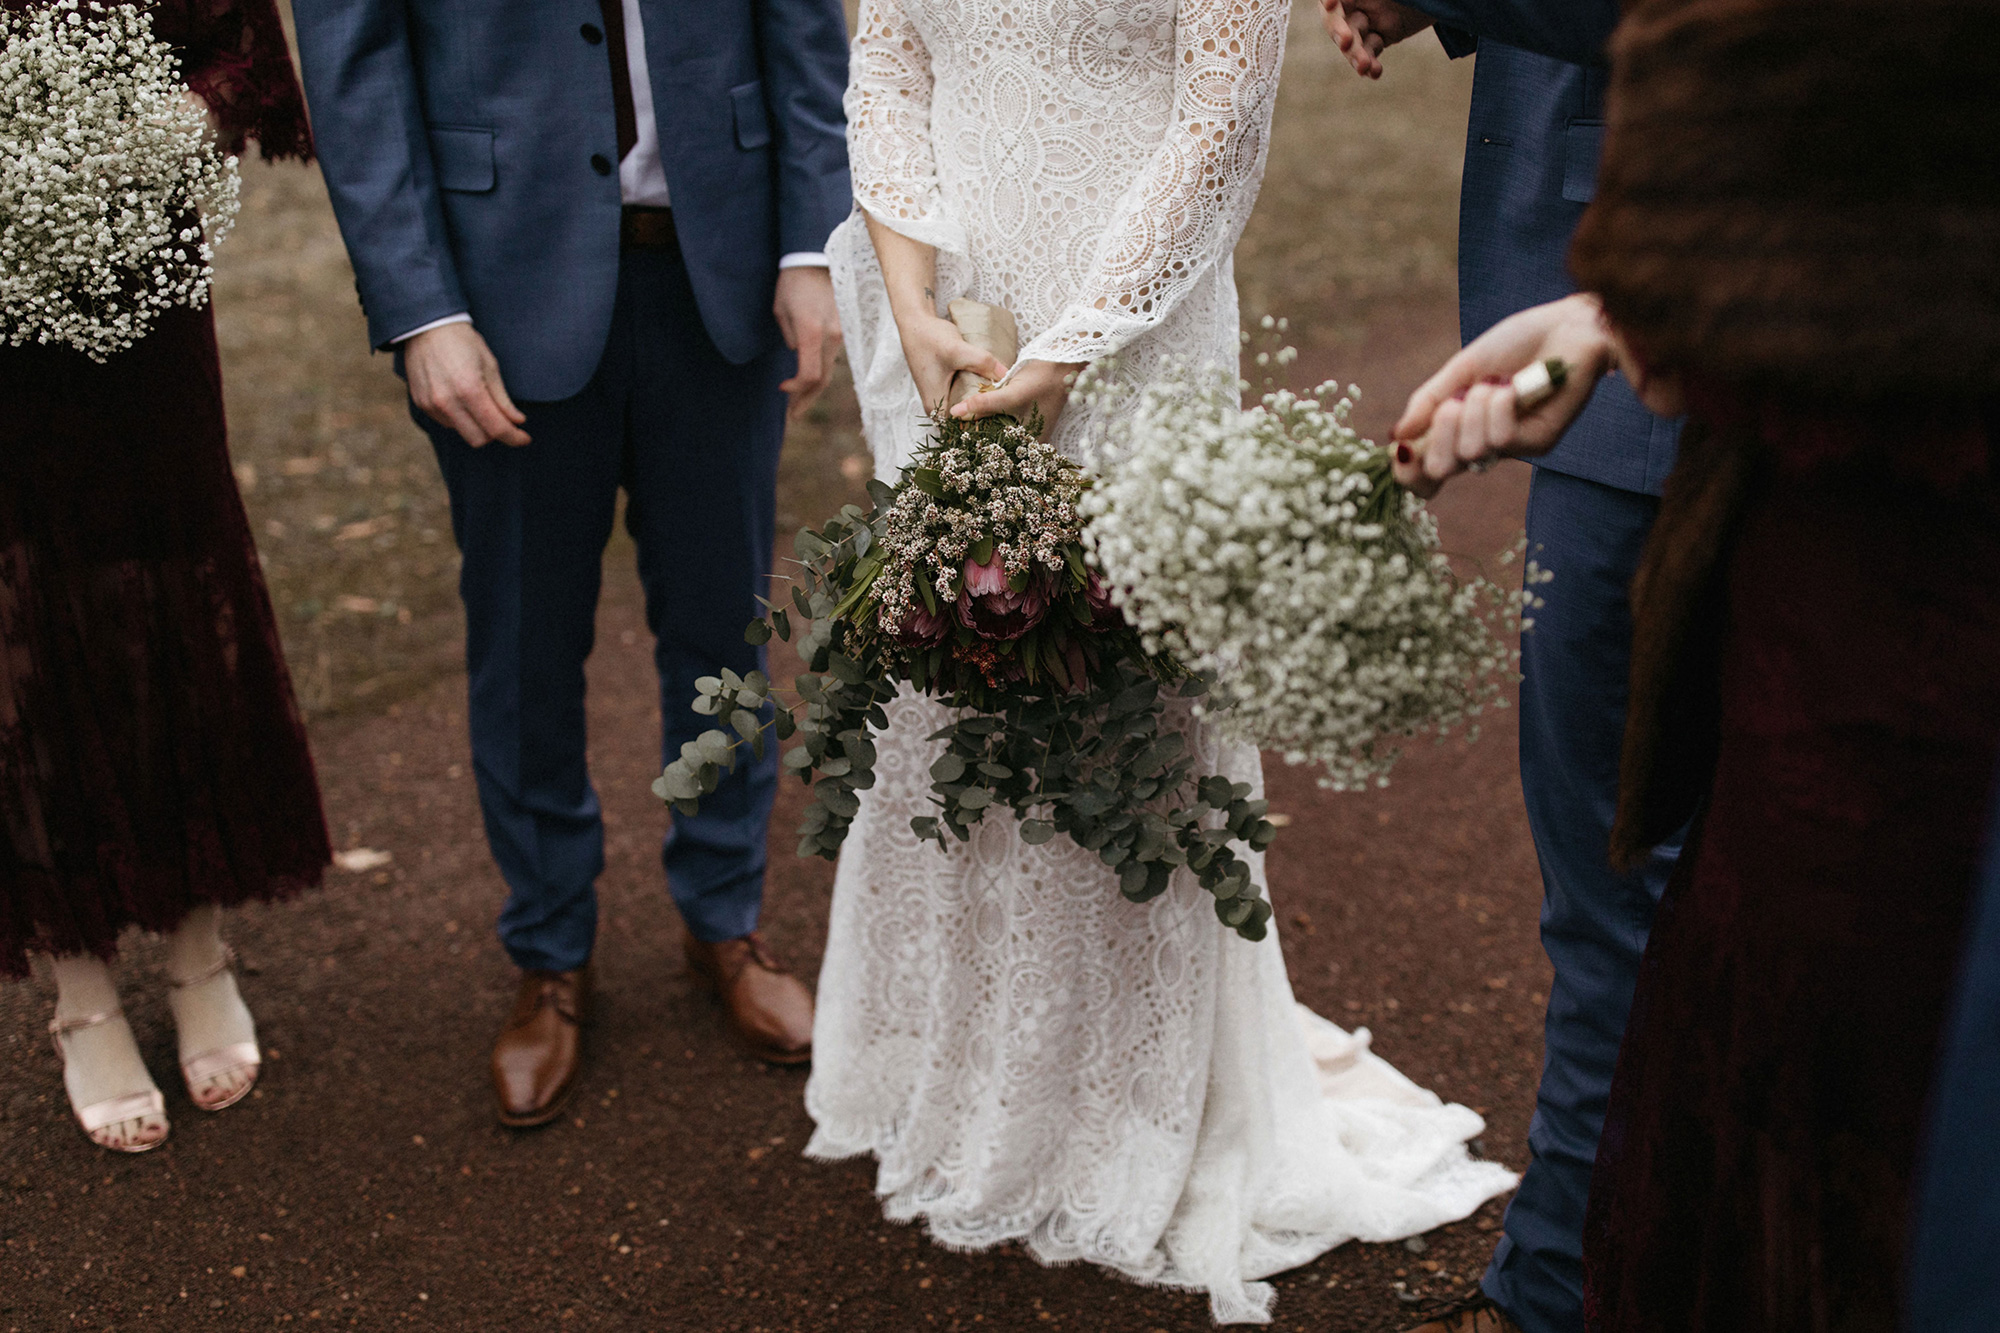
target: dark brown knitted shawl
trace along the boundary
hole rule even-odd
[[[1653,368],[1728,390],[1736,399],[1795,404],[1802,412],[1872,411],[1889,400],[1944,406],[1990,399],[2000,391],[2000,0],[1913,0],[1887,8],[1852,0],[1638,0],[1613,39],[1606,138],[1596,194],[1570,251],[1573,270]],[[1628,866],[1684,820],[1713,760],[1720,576],[1732,528],[1764,467],[1754,432],[1716,428],[1692,419],[1633,588],[1634,658],[1613,862]]]

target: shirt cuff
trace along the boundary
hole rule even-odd
[[[388,340],[391,346],[399,345],[425,332],[447,325],[462,323],[471,324],[472,320],[468,312],[459,312],[427,323]]]
[[[804,267],[825,268],[831,266],[827,256],[821,252],[794,252],[782,256],[778,266],[780,270]]]

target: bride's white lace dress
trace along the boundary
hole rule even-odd
[[[1251,945],[1217,922],[1208,895],[1185,876],[1147,905],[1126,902],[1099,858],[1064,839],[1024,846],[1010,816],[993,812],[950,856],[915,840],[908,821],[931,809],[926,796],[940,709],[908,694],[897,703],[837,872],[807,1095],[814,1157],[877,1156],[884,1209],[893,1220],[923,1219],[941,1244],[969,1248],[1020,1239],[1043,1261],[1086,1259],[1140,1280],[1207,1290],[1219,1322],[1268,1319],[1272,1289],[1259,1281],[1350,1239],[1392,1240],[1462,1217],[1514,1182],[1502,1166],[1470,1160],[1462,1144],[1483,1128],[1472,1110],[1445,1105],[1369,1052],[1367,1032],[1346,1033],[1295,1004],[1276,937]],[[1123,374],[1143,381],[1168,359],[1233,363],[1239,341],[1231,252],[1258,192],[1289,7],[1287,0],[862,0],[846,110],[857,201],[883,223],[939,249],[939,306],[960,294],[1009,307],[1023,328],[1022,358],[1076,363],[1118,353]],[[925,429],[859,212],[828,245],[876,472],[892,480]],[[1182,719],[1208,768],[1262,786],[1258,755]],[[1089,454],[1089,410],[1073,404],[1055,435],[1067,449]]]

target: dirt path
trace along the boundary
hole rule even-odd
[[[654,855],[663,816],[648,793],[656,707],[631,571],[613,569],[592,676],[594,759],[610,828],[600,963],[604,999],[587,1083],[570,1121],[523,1136],[493,1126],[482,1062],[510,982],[488,924],[499,900],[466,767],[460,680],[447,681],[320,746],[338,844],[386,849],[395,861],[369,876],[340,875],[314,899],[244,914],[235,929],[272,1064],[254,1099],[218,1118],[200,1115],[170,1086],[174,1139],[149,1157],[116,1160],[90,1149],[67,1121],[36,987],[0,991],[6,1189],[0,1249],[0,1329],[247,1329],[304,1321],[376,1328],[404,1321],[442,1329],[1205,1329],[1200,1298],[1133,1287],[1085,1267],[1045,1270],[1019,1254],[955,1255],[879,1218],[867,1163],[805,1163],[802,1076],[741,1061],[718,1035],[715,1010],[687,984]],[[1420,1081],[1489,1115],[1486,1152],[1518,1165],[1539,1051],[1535,1026],[1546,976],[1533,938],[1537,887],[1514,780],[1511,713],[1501,713],[1477,745],[1412,752],[1387,791],[1336,798],[1298,770],[1272,769],[1273,807],[1292,818],[1271,855],[1272,892],[1299,998],[1345,1024],[1370,1026],[1383,1053]],[[1388,1330],[1402,1323],[1393,1283],[1439,1290],[1476,1272],[1490,1244],[1491,1207],[1476,1220],[1432,1235],[1427,1252],[1352,1245],[1280,1280],[1280,1329]],[[831,868],[793,858],[785,833],[801,802],[788,785],[774,838],[769,933],[808,967],[821,949]],[[1524,474],[1508,468],[1452,499],[1444,515],[1453,549],[1498,550],[1518,521]],[[154,1069],[173,1068],[153,945],[140,945],[127,969],[135,1024]]]
[[[245,912],[232,926],[271,1063],[254,1099],[213,1118],[167,1085],[174,1138],[154,1155],[118,1160],[89,1147],[66,1117],[41,985],[0,989],[0,1330],[250,1330],[290,1324],[490,1331],[1071,1329],[1107,1333],[1208,1329],[1203,1298],[1135,1287],[1088,1268],[1044,1269],[1017,1253],[954,1255],[879,1217],[868,1163],[805,1163],[804,1077],[739,1060],[719,1035],[716,1011],[688,985],[657,863],[656,704],[628,546],[614,546],[591,681],[592,756],[610,830],[599,965],[604,996],[587,1080],[570,1121],[524,1136],[493,1125],[483,1062],[511,983],[489,925],[500,900],[468,774],[450,551],[435,472],[383,364],[364,353],[348,274],[316,176],[256,168],[217,291],[237,460],[308,705],[337,845],[387,849],[394,861],[290,906]],[[1487,1113],[1486,1153],[1519,1166],[1535,1076],[1546,969],[1534,937],[1539,888],[1515,779],[1512,713],[1498,714],[1478,745],[1412,752],[1387,791],[1336,798],[1299,770],[1271,769],[1273,808],[1292,817],[1269,857],[1273,897],[1298,997],[1346,1026],[1368,1025],[1380,1051],[1423,1084]],[[1334,376],[1368,386],[1360,424],[1379,435],[1399,397],[1454,346],[1451,219],[1468,71],[1416,50],[1381,85],[1359,85],[1334,66],[1300,5],[1267,184],[1237,261],[1247,309],[1301,317],[1308,350],[1296,383]],[[1349,1246],[1279,1280],[1278,1329],[1370,1333],[1404,1324],[1396,1290],[1452,1290],[1484,1266],[1497,1208],[1430,1236],[1427,1249]],[[788,441],[781,504],[788,524],[814,517],[855,486],[863,459],[852,401],[833,400]],[[821,952],[831,867],[795,859],[788,831],[802,801],[791,785],[776,816],[767,927],[808,974]],[[1448,547],[1471,555],[1499,551],[1518,529],[1527,473],[1507,466],[1453,492],[1441,507]],[[153,1069],[174,1068],[154,942],[137,942],[123,971],[131,1016]]]

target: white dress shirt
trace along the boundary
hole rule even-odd
[[[634,145],[620,162],[619,171],[622,204],[669,208],[670,194],[664,173],[639,0],[622,0],[625,27],[627,66],[633,101],[636,135]],[[779,268],[828,267],[828,259],[823,252],[794,252],[780,257]],[[472,322],[469,313],[459,312],[421,325],[391,340],[392,344],[400,344],[417,335],[448,324]]]

